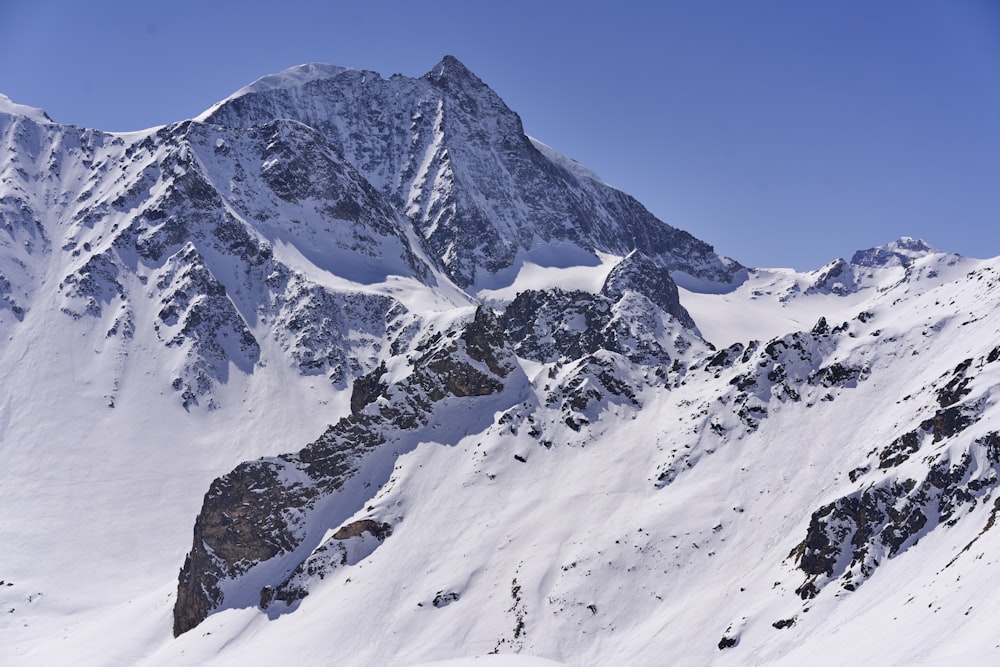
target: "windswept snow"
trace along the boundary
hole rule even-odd
[[[38,123],[51,123],[53,122],[46,112],[41,109],[13,102],[9,97],[0,93],[0,114],[4,114],[14,116],[22,116]]]
[[[351,69],[319,62],[304,64],[289,68],[281,72],[262,77],[238,90],[223,100],[217,103],[194,119],[201,121],[210,116],[213,111],[226,103],[252,92],[259,92],[300,87],[311,82],[334,77]]]
[[[580,178],[591,180],[599,183],[606,184],[606,182],[596,173],[575,160],[566,156],[534,137],[528,136],[531,142],[543,155],[554,163],[566,169],[571,173]]]

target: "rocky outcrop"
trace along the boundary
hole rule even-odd
[[[923,535],[941,525],[953,526],[965,512],[959,511],[989,500],[1000,482],[1000,434],[993,430],[974,438],[968,434],[983,416],[985,398],[972,395],[976,371],[1000,359],[990,354],[965,360],[927,389],[931,402],[914,416],[915,426],[869,454],[878,461],[849,471],[851,483],[862,481],[859,488],[813,511],[804,538],[788,556],[807,577],[796,591],[804,599],[812,598],[836,579],[845,590],[854,590],[875,572],[880,563],[912,547]],[[920,465],[911,465],[920,451],[925,452]]]
[[[689,329],[693,324],[688,314],[677,302],[677,289],[666,270],[655,265],[647,267],[656,275],[634,275],[647,262],[627,259],[628,266],[609,276],[603,290],[597,294],[557,289],[543,291],[529,290],[520,293],[505,309],[501,318],[507,334],[519,355],[536,361],[551,362],[561,359],[577,359],[604,350],[620,354],[636,364],[667,365],[675,355],[691,346],[698,336]]]
[[[609,274],[602,288],[601,293],[616,301],[620,300],[628,290],[643,295],[664,312],[669,314],[686,327],[694,328],[695,324],[686,309],[681,305],[677,286],[666,267],[642,253],[634,250],[621,261]]]
[[[997,487],[1000,461],[997,457],[1000,434],[992,432],[970,444],[969,449],[956,462],[946,455],[936,458],[923,478],[896,476],[858,490],[814,511],[804,539],[789,555],[807,577],[796,591],[804,600],[813,597],[825,586],[838,578],[844,589],[852,591],[873,574],[881,562],[911,547],[928,531],[939,525],[954,525],[963,508],[985,500]],[[984,468],[977,468],[975,460],[985,460],[989,464]]]
[[[194,528],[194,547],[188,555],[181,571],[174,611],[174,636],[179,635],[196,626],[214,609],[224,602],[224,582],[246,574],[254,565],[293,551],[305,536],[303,529],[304,514],[315,500],[319,492],[286,461],[270,460],[244,463],[227,475],[214,481],[206,495]],[[300,478],[297,482],[287,483],[287,472]]]
[[[845,296],[853,292],[856,288],[856,281],[852,266],[842,258],[836,260],[812,274],[815,278],[812,284],[804,290],[806,294],[834,294],[840,296]]]
[[[356,380],[352,413],[332,426],[320,438],[297,453],[247,462],[212,483],[195,523],[193,544],[180,573],[174,615],[174,636],[192,629],[214,611],[236,602],[227,599],[227,592],[255,586],[263,605],[280,599],[288,603],[306,596],[308,576],[320,576],[326,566],[347,562],[348,541],[368,535],[380,543],[390,535],[392,529],[375,519],[363,519],[339,528],[320,552],[312,555],[312,537],[327,529],[322,517],[354,512],[357,507],[336,508],[336,495],[359,473],[371,453],[386,448],[397,455],[405,445],[404,434],[427,425],[437,403],[449,397],[473,399],[503,392],[505,380],[517,366],[495,315],[481,306],[471,319],[447,330],[428,334],[413,347],[410,374],[390,387],[383,382],[384,365]]]
[[[277,587],[266,586],[261,589],[259,606],[266,610],[276,603],[282,603],[287,610],[309,595],[309,588],[315,581],[324,579],[338,568],[356,564],[369,555],[392,534],[392,527],[387,523],[382,523],[369,519],[362,519],[342,526],[328,539],[317,548]]]
[[[881,246],[855,252],[850,262],[853,265],[860,267],[877,267],[894,266],[909,267],[913,260],[933,251],[931,247],[923,241],[909,237],[901,237],[894,242]]]
[[[58,284],[60,312],[76,320],[86,318],[117,339],[122,357],[130,353],[126,342],[151,330],[168,352],[160,355],[172,372],[166,382],[186,409],[219,407],[216,389],[228,382],[230,372],[253,373],[265,338],[275,338],[302,375],[324,375],[336,386],[344,388],[378,362],[378,350],[386,341],[386,314],[399,304],[383,293],[349,289],[352,283],[375,284],[394,276],[418,282],[433,281],[432,271],[411,243],[412,224],[316,130],[293,120],[273,118],[255,127],[231,128],[186,121],[123,137],[20,117],[2,139],[16,158],[5,164],[0,206],[0,323],[24,319],[26,298],[38,285],[32,255],[54,253],[64,272]],[[316,278],[328,272],[348,281],[341,291]],[[62,172],[88,174],[71,182],[59,177]],[[63,244],[55,249],[49,237],[55,233]]]

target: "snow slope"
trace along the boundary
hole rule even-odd
[[[988,583],[996,569],[1000,424],[1000,259],[964,259],[905,237],[809,272],[744,268],[649,216],[583,168],[522,135],[516,115],[457,61],[447,58],[419,81],[315,64],[262,78],[193,120],[137,133],[112,134],[62,125],[0,97],[0,456],[0,640],[0,664],[236,665],[281,663],[382,665],[801,664],[994,664],[999,656],[992,626],[1000,597]],[[397,119],[392,94],[413,102]],[[495,254],[492,235],[517,237]]]

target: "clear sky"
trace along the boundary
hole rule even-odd
[[[656,216],[713,244],[717,250],[749,265],[815,268],[835,258],[909,234],[942,249],[976,257],[1000,256],[1000,2],[993,0],[620,0],[616,3],[507,0],[503,2],[360,0],[348,2],[173,0],[166,2],[95,0],[0,0],[0,91],[17,102],[43,108],[57,121],[108,130],[133,130],[189,118],[250,81],[300,63],[319,61],[391,74],[423,75],[446,54],[456,55],[520,114],[527,132],[590,167],[610,183],[639,198]]]

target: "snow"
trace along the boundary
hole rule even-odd
[[[974,260],[944,253],[930,251],[914,254],[909,269],[895,261],[883,266],[850,266],[857,284],[846,293],[807,293],[822,271],[798,272],[791,269],[750,269],[742,283],[727,291],[705,291],[683,280],[678,280],[681,302],[693,317],[705,339],[721,348],[736,342],[755,340],[764,342],[788,332],[811,329],[822,316],[833,326],[851,319],[873,304],[890,302],[910,293],[914,287],[906,281],[909,275],[917,281],[955,281],[982,264],[982,260]],[[899,241],[882,247],[889,252],[897,252]]]
[[[20,104],[14,102],[8,97],[0,92],[0,114],[4,114],[14,116],[21,116],[29,119],[37,123],[48,124],[53,123],[46,112],[41,109]]]
[[[511,301],[521,292],[529,290],[543,290],[557,288],[569,291],[578,290],[594,294],[600,291],[608,275],[620,261],[621,257],[605,253],[589,253],[572,244],[541,244],[530,251],[520,253],[509,269],[482,280],[471,289],[484,303],[499,304]]]
[[[485,655],[419,664],[412,667],[557,667],[563,663],[537,657],[522,655]]]
[[[0,368],[8,391],[0,393],[0,581],[0,664],[152,665],[347,664],[525,667],[606,664],[995,664],[999,655],[994,629],[1000,594],[993,586],[1000,532],[985,531],[994,503],[966,503],[955,525],[933,524],[850,593],[834,580],[810,601],[794,593],[805,577],[788,556],[805,535],[814,511],[862,487],[927,474],[926,457],[960,457],[996,426],[1000,364],[988,361],[1000,330],[1000,260],[970,260],[923,248],[893,262],[852,267],[852,284],[840,294],[815,289],[821,273],[757,268],[715,290],[681,275],[681,302],[716,349],[810,331],[821,317],[844,333],[800,337],[782,360],[783,373],[801,377],[837,361],[863,372],[843,387],[799,381],[800,401],[783,394],[761,347],[720,367],[707,368],[710,353],[698,340],[669,350],[677,368],[635,364],[604,350],[596,353],[635,392],[637,405],[607,396],[578,408],[593,419],[578,430],[566,424],[560,393],[584,364],[573,358],[549,364],[521,358],[496,396],[443,399],[426,425],[380,451],[348,503],[319,511],[310,530],[329,537],[347,520],[371,517],[392,524],[392,535],[316,582],[294,610],[258,610],[250,585],[230,607],[175,640],[170,632],[178,572],[191,545],[193,523],[211,482],[245,460],[297,451],[350,411],[350,390],[296,369],[268,307],[246,277],[254,272],[210,240],[220,221],[235,221],[295,276],[338,295],[387,295],[406,306],[391,323],[414,329],[396,353],[383,338],[371,343],[368,367],[386,360],[386,382],[402,382],[414,371],[414,341],[468,321],[478,300],[500,308],[522,290],[558,288],[596,293],[621,258],[568,243],[537,243],[509,268],[463,291],[435,268],[422,278],[400,257],[405,240],[430,267],[413,228],[375,238],[370,262],[342,247],[351,238],[305,203],[238,195],[239,169],[221,151],[241,153],[245,178],[256,185],[250,141],[216,128],[189,127],[193,169],[216,187],[225,203],[182,247],[200,253],[260,346],[259,360],[239,366],[224,354],[225,377],[211,388],[216,410],[182,408],[169,382],[187,365],[194,340],[168,345],[173,330],[156,318],[178,285],[166,280],[181,250],[145,260],[115,236],[170,192],[159,166],[180,157],[150,139],[150,150],[136,148],[154,133],[103,135],[53,126],[3,135],[4,145],[44,178],[20,180],[14,165],[3,175],[38,219],[9,217],[0,244],[0,267],[23,311],[19,316],[0,299]],[[982,417],[959,436],[931,442],[898,469],[879,470],[877,451],[937,414],[942,380],[967,358],[976,372],[963,403]],[[95,312],[74,317],[62,310],[86,307],[64,287],[94,256],[120,249],[120,293],[109,280],[96,286]],[[250,85],[256,91],[336,76],[340,69],[304,66]],[[737,412],[741,402],[768,410],[752,428]],[[93,151],[94,171],[73,161],[81,146]],[[126,316],[136,327],[131,336],[108,332]],[[3,110],[43,122],[2,97]],[[738,645],[720,652],[722,636],[739,636]],[[976,449],[974,475],[991,463]],[[596,374],[583,373],[582,386],[596,388]],[[140,233],[153,237],[161,228],[149,221]],[[454,595],[446,606],[432,603],[441,593]],[[757,371],[757,385],[737,386]],[[868,467],[855,482],[846,473]]]
[[[314,81],[332,78],[350,69],[343,67],[317,62],[295,66],[278,73],[265,76],[238,90],[228,97],[212,106],[193,120],[203,121],[221,106],[230,101],[251,93],[264,92],[271,90],[300,87]]]
[[[943,566],[984,524],[988,507],[979,508],[951,534],[925,536],[918,547],[892,560],[852,595],[821,595],[806,611],[792,592],[799,579],[782,560],[802,536],[810,511],[840,494],[846,482],[829,472],[861,465],[872,444],[891,440],[910,408],[867,409],[874,400],[890,406],[987,342],[989,338],[954,335],[961,323],[949,323],[932,339],[920,335],[935,300],[958,299],[954,310],[985,318],[975,331],[994,332],[999,320],[960,283],[904,294],[871,289],[846,297],[788,291],[805,279],[792,271],[753,271],[746,283],[727,295],[681,294],[707,338],[718,345],[809,329],[822,314],[832,323],[875,308],[877,320],[839,354],[869,354],[875,372],[855,390],[844,390],[820,413],[802,403],[775,404],[758,431],[711,439],[693,407],[715,402],[719,384],[693,376],[670,392],[642,391],[639,412],[607,407],[602,419],[582,434],[567,431],[550,450],[521,433],[452,423],[459,435],[421,443],[397,460],[393,485],[371,490],[374,510],[394,525],[394,535],[358,564],[335,571],[294,612],[270,617],[251,607],[224,611],[177,640],[169,636],[173,590],[201,497],[211,480],[245,458],[297,449],[345,410],[345,399],[273,362],[225,388],[222,411],[184,414],[158,384],[156,369],[162,362],[152,345],[117,372],[104,361],[113,350],[83,354],[100,329],[83,321],[54,328],[44,306],[36,305],[0,358],[17,393],[3,396],[2,540],[9,546],[0,577],[15,584],[0,590],[5,605],[3,661],[9,664],[241,665],[291,661],[307,664],[459,665],[656,664],[669,655],[698,664],[923,664],[994,661],[996,649],[987,638],[998,601],[978,584],[989,579],[995,538],[988,533],[952,576]],[[510,289],[561,285],[595,287],[616,258],[602,258],[569,280],[570,267],[522,267]],[[920,364],[895,371],[889,351],[867,333],[879,322],[887,335],[921,347]],[[676,451],[692,451],[694,465],[661,490],[652,483],[656,469]],[[715,644],[729,627],[741,634],[740,646],[720,653]],[[521,604],[526,612],[527,635],[514,637],[511,611]],[[435,609],[429,602],[439,590],[461,593],[457,602]],[[122,384],[117,405],[109,411],[101,395],[116,380]],[[548,381],[545,365],[525,364],[536,387]],[[455,315],[444,309],[427,321],[443,331]],[[795,615],[795,627],[776,631],[770,624]],[[267,344],[261,355],[268,360],[279,354]],[[504,400],[515,406],[524,396],[517,392]],[[499,648],[525,654],[487,655]]]
[[[604,180],[593,171],[575,160],[560,153],[551,147],[536,138],[529,136],[531,142],[546,158],[562,167],[579,178],[595,181],[602,184],[607,184]]]
[[[843,297],[823,294],[811,295],[808,299],[796,298],[784,298],[798,290],[804,282],[804,275],[789,269],[761,269],[750,271],[748,279],[732,291],[720,294],[693,291],[679,286],[681,303],[691,315],[705,339],[721,349],[734,343],[755,340],[764,342],[788,332],[811,329],[822,316],[833,324],[854,317],[870,295],[859,293]]]
[[[262,92],[282,88],[289,88],[302,86],[310,82],[323,79],[332,78],[350,69],[342,67],[319,62],[314,62],[291,67],[279,73],[265,76],[258,79],[241,90],[245,91]]]
[[[731,282],[719,282],[697,277],[681,270],[671,271],[671,276],[677,285],[689,291],[708,294],[725,294],[740,286],[747,278],[747,270],[743,269],[735,273]],[[727,261],[727,258],[720,258],[726,266],[731,266],[731,261]]]
[[[818,599],[807,612],[791,592],[796,576],[770,554],[786,554],[803,533],[806,508],[817,507],[836,494],[842,482],[826,476],[830,469],[847,469],[863,460],[864,451],[852,451],[845,462],[843,445],[880,431],[883,442],[892,436],[886,430],[906,412],[903,407],[884,413],[868,411],[869,391],[841,393],[826,414],[809,419],[806,404],[788,404],[763,423],[759,432],[725,443],[664,490],[656,490],[647,479],[657,459],[691,438],[690,419],[678,406],[712,397],[712,384],[690,380],[686,389],[673,394],[644,393],[645,408],[631,419],[605,418],[614,428],[545,451],[528,439],[491,432],[471,435],[448,447],[426,441],[397,462],[397,484],[377,500],[397,523],[394,535],[357,568],[324,581],[295,613],[269,622],[247,610],[210,618],[204,631],[225,634],[212,647],[231,642],[215,664],[235,664],[252,656],[268,660],[294,652],[298,659],[326,661],[346,652],[365,664],[410,665],[435,659],[446,645],[463,654],[490,652],[496,632],[509,622],[511,582],[520,582],[530,625],[523,650],[571,664],[655,664],[666,652],[702,664],[799,664],[805,659],[818,664],[883,664],[890,655],[916,664],[935,655],[991,656],[990,647],[982,645],[965,652],[939,644],[935,609],[913,607],[894,630],[885,610],[906,608],[906,596],[933,600],[951,588],[920,594],[912,585],[914,569],[934,573],[983,524],[985,508],[955,537],[926,537],[931,550],[904,554],[852,596]],[[337,648],[325,649],[311,638],[330,635],[329,619],[346,607],[356,610],[337,633]],[[713,643],[732,623],[742,631],[741,651],[721,654]],[[172,663],[181,651],[210,642],[184,636],[153,662]],[[441,609],[426,608],[438,590],[459,590],[460,601]],[[918,379],[875,375],[883,387],[921,385]],[[949,623],[958,623],[967,607],[951,593]],[[800,619],[794,628],[777,632],[770,623],[794,615]],[[945,362],[915,370],[926,378],[939,374]],[[680,426],[664,427],[662,415],[681,414]],[[385,637],[384,646],[371,646],[369,636]],[[527,453],[528,463],[516,462],[513,453]],[[789,438],[787,424],[798,424],[794,438]],[[479,481],[486,472],[497,477],[494,482]],[[975,636],[975,621],[962,632]],[[284,638],[280,644],[267,639],[271,634]]]

